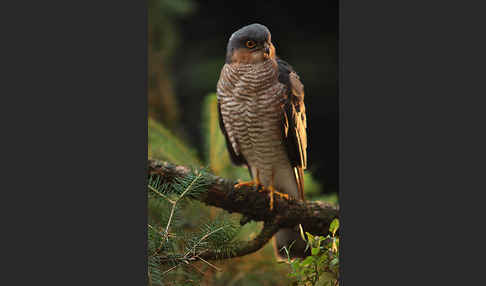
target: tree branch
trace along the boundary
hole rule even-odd
[[[291,228],[301,224],[304,230],[310,233],[318,235],[326,235],[329,229],[329,225],[333,219],[338,217],[339,211],[337,207],[325,202],[313,201],[305,203],[295,199],[286,200],[278,196],[274,196],[274,210],[269,210],[269,197],[268,193],[260,192],[255,191],[252,187],[242,187],[236,190],[234,186],[237,182],[229,180],[211,174],[207,174],[212,183],[207,192],[195,198],[208,205],[221,208],[231,213],[236,212],[243,215],[241,225],[251,220],[258,221],[264,221],[264,227],[258,236],[253,240],[248,242],[240,247],[234,256],[242,256],[253,252],[264,246],[280,228]],[[148,175],[160,174],[165,181],[171,181],[178,177],[186,176],[193,171],[189,167],[175,165],[164,161],[148,160]],[[215,253],[211,253],[207,252],[200,255],[205,259],[213,259],[219,256]]]

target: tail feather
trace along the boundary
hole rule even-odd
[[[294,170],[297,183],[298,191],[301,201],[302,199],[305,203],[304,188],[304,175],[303,168],[301,167],[295,167]]]
[[[280,230],[275,234],[274,247],[277,257],[285,259],[287,258],[286,252],[281,248],[286,247],[289,251],[290,259],[301,257],[302,258],[310,254],[305,252],[306,242],[301,238],[300,233],[297,227],[294,228],[284,228]],[[281,187],[277,186],[277,189],[282,192],[288,193],[298,199],[305,201],[304,192],[304,175],[302,167],[290,168],[291,173],[287,175],[283,173],[278,175],[276,182],[282,183]],[[291,180],[288,179],[290,176]]]

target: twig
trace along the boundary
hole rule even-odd
[[[166,226],[165,233],[165,238],[167,241],[168,237],[168,230],[171,223],[176,206],[177,202],[181,199],[182,199],[185,194],[187,193],[190,188],[194,183],[196,181],[200,178],[202,174],[201,173],[195,178],[194,178],[187,188],[184,191],[177,199],[177,200],[172,203],[172,207],[168,222]]]
[[[202,173],[199,173],[196,178],[194,178],[190,184],[180,196],[178,199],[179,200],[183,197],[194,183],[195,182],[202,176]]]
[[[203,272],[193,264],[188,264],[195,269],[200,273],[203,275],[205,275],[205,273]]]
[[[149,256],[153,256],[159,253],[162,248],[163,244],[163,240],[161,240],[161,242],[159,246],[155,251],[154,253]],[[164,235],[160,232],[157,231],[154,227],[149,224],[148,223],[148,227],[152,229],[152,230],[156,232],[161,236],[163,237]]]
[[[227,226],[222,226],[214,230],[209,233],[204,235],[184,256],[185,259],[190,253],[194,251],[195,253],[195,249],[201,242],[212,234],[222,229]]]
[[[174,269],[178,266],[180,265],[178,264],[175,265],[162,273],[161,276],[163,276],[168,273]]]
[[[156,189],[154,188],[150,185],[148,185],[149,189],[151,190],[160,196],[168,201],[172,204],[176,203],[175,202],[165,195],[161,193]]]
[[[215,269],[215,270],[220,271],[221,271],[223,270],[210,263],[201,257],[197,255],[195,257],[199,259]]]

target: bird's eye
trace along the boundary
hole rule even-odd
[[[254,41],[250,40],[249,40],[245,42],[246,46],[246,47],[251,48],[255,47],[256,45],[256,43]]]

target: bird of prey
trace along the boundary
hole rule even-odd
[[[276,49],[272,42],[269,29],[263,25],[255,23],[241,28],[232,34],[227,44],[226,59],[217,84],[218,107],[220,128],[226,139],[226,143],[232,162],[237,165],[246,165],[252,178],[251,182],[240,182],[234,187],[253,186],[260,190],[268,191],[270,195],[270,210],[274,209],[274,195],[304,200],[304,172],[307,162],[306,151],[307,147],[306,120],[303,85],[298,75],[288,63],[276,56]],[[305,243],[295,229],[281,229],[276,235],[276,247],[278,256],[284,256],[279,250],[295,241],[291,249],[291,257],[303,257]]]

